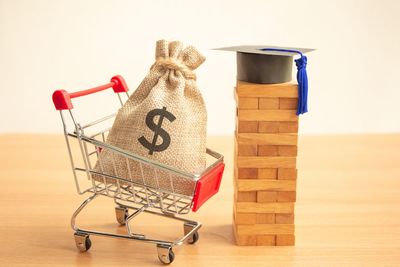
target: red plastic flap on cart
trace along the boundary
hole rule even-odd
[[[218,192],[219,190],[225,164],[221,162],[221,163],[215,166],[212,170],[202,177],[200,179],[197,183],[195,194],[193,200],[193,204],[192,211],[195,212],[210,198]]]

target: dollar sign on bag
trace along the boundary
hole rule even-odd
[[[168,148],[170,144],[171,139],[169,134],[162,127],[163,122],[164,118],[168,119],[172,123],[176,118],[174,115],[166,110],[166,106],[161,109],[154,109],[148,112],[145,120],[146,124],[150,129],[154,131],[153,139],[151,143],[142,135],[138,140],[143,146],[149,150],[149,155],[152,155],[154,151],[161,152]],[[157,146],[157,140],[159,136],[162,138],[162,143]],[[159,115],[158,123],[155,125],[154,118]]]

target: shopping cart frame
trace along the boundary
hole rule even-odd
[[[192,244],[196,243],[199,238],[198,230],[201,226],[200,222],[187,219],[177,215],[190,213],[190,210],[195,211],[212,196],[218,192],[224,168],[223,155],[207,148],[207,154],[216,160],[199,174],[192,174],[148,159],[141,156],[106,143],[106,135],[110,128],[109,126],[89,136],[85,134],[85,130],[114,118],[116,114],[109,115],[82,126],[77,121],[72,111],[73,107],[71,99],[91,94],[112,88],[118,97],[120,104],[124,103],[120,94],[124,94],[129,99],[128,88],[123,78],[118,75],[111,78],[109,83],[93,88],[73,93],[69,93],[64,90],[56,90],[53,94],[53,101],[60,114],[77,192],[80,195],[90,193],[91,195],[83,201],[73,214],[71,218],[71,226],[74,231],[75,243],[80,252],[84,252],[90,249],[91,245],[90,235],[127,239],[156,244],[159,260],[165,264],[171,264],[175,257],[172,248],[181,245],[185,242]],[[174,191],[173,192],[157,187],[146,185],[145,180],[141,183],[127,178],[96,171],[91,166],[91,156],[97,156],[101,163],[101,150],[108,150],[120,156],[125,157],[129,169],[128,160],[133,160],[140,163],[140,169],[145,164],[155,168],[155,175],[157,179],[157,171],[169,172],[169,180],[173,174],[195,181],[195,187],[191,196],[183,195]],[[118,223],[126,226],[126,234],[118,234],[81,228],[77,226],[76,219],[81,212],[100,195],[112,197],[116,205],[115,212]],[[184,236],[171,241],[149,238],[142,234],[132,232],[130,222],[141,213],[146,213],[184,222]],[[70,138],[78,141],[80,153],[84,163],[84,167],[77,167],[75,163]],[[92,184],[83,190],[78,177],[78,172],[85,173],[88,179]],[[70,131],[67,125],[65,111],[69,114],[74,130]],[[103,181],[96,181],[91,175],[103,176]],[[89,146],[94,146],[94,151],[89,151]],[[110,183],[109,179],[115,182]]]

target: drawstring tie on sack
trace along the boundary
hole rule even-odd
[[[180,61],[170,57],[159,57],[161,58],[157,58],[156,62],[152,65],[151,70],[152,70],[157,67],[161,67],[165,69],[171,69],[176,71],[180,71],[186,79],[191,79],[196,80],[196,74],[188,67],[183,63]]]

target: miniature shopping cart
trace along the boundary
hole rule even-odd
[[[115,92],[122,107],[124,100],[129,97],[128,89],[124,80],[121,76],[114,76],[109,83],[101,86],[73,93],[69,93],[64,90],[58,90],[53,93],[53,101],[56,108],[60,113],[77,191],[80,195],[86,193],[91,194],[78,208],[73,214],[71,220],[71,226],[75,232],[74,236],[77,248],[82,252],[89,250],[91,246],[90,235],[95,235],[134,240],[156,244],[159,259],[163,264],[170,264],[175,258],[172,248],[187,242],[193,245],[199,238],[199,230],[201,223],[177,216],[193,211],[197,211],[201,205],[218,192],[224,168],[223,156],[207,148],[207,155],[213,159],[209,166],[199,174],[191,174],[151,160],[108,144],[105,142],[113,121],[115,114],[108,115],[85,125],[81,125],[73,114],[73,107],[71,99],[95,93],[110,88]],[[188,195],[179,193],[173,186],[168,190],[153,183],[146,183],[147,179],[135,180],[130,177],[121,177],[104,173],[93,167],[96,161],[101,162],[101,153],[107,150],[117,157],[126,159],[127,167],[129,171],[128,161],[136,161],[140,168],[147,167],[154,169],[154,179],[170,179],[173,185],[172,179],[177,176],[181,179],[185,179],[195,184],[192,194]],[[117,222],[126,227],[126,234],[118,234],[79,228],[75,222],[78,215],[84,208],[98,196],[104,196],[112,198],[116,204],[115,210]],[[148,238],[144,235],[132,232],[129,222],[142,212],[182,221],[184,236],[173,241],[168,241]]]

